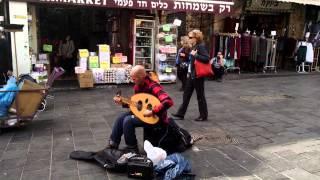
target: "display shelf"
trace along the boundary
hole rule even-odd
[[[143,65],[147,71],[153,71],[154,67],[154,32],[155,22],[154,20],[136,19],[134,20],[134,24],[133,47],[134,45],[133,52],[133,65]]]
[[[159,25],[157,29],[156,42],[156,55],[155,64],[156,72],[158,76],[160,83],[175,83],[177,78],[177,71],[175,59],[177,52],[177,35],[178,31],[176,26],[172,24],[166,24],[162,25]]]

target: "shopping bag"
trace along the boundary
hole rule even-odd
[[[196,59],[194,65],[195,63],[196,78],[210,77],[214,75],[213,71],[212,70],[211,64],[208,62],[209,63],[204,63]]]

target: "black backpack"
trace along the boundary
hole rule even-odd
[[[161,126],[149,128],[144,128],[144,140],[148,140],[154,146],[159,147],[163,149],[169,154],[171,154],[177,152],[182,152],[186,150],[190,147],[192,146],[192,138],[189,132],[186,130],[178,126],[173,119],[170,119],[169,124],[166,126],[163,125]]]

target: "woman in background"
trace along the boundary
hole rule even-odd
[[[182,91],[184,90],[186,85],[187,77],[189,62],[189,54],[191,50],[190,47],[191,49],[189,42],[189,37],[187,36],[182,36],[181,39],[180,43],[182,47],[179,49],[176,57],[177,75],[179,79],[182,83],[182,85],[180,89],[180,91]]]

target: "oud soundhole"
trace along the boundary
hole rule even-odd
[[[148,97],[146,100],[145,98],[145,100],[146,105],[149,101]]]
[[[137,103],[137,107],[138,111],[141,111],[143,107],[143,105],[142,101],[138,101]]]
[[[148,104],[147,107],[148,110],[152,110],[152,105],[150,104]]]

